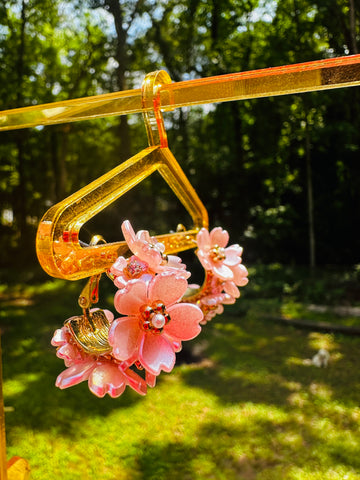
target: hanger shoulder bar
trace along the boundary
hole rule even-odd
[[[106,94],[63,101],[8,110],[0,112],[0,130],[8,130],[32,127],[42,125],[51,125],[78,121],[109,116],[120,115],[142,112],[142,106],[141,89],[134,89],[121,92],[117,92]]]
[[[314,91],[360,85],[360,54],[350,56],[250,71],[167,84],[162,86],[159,90],[159,101],[161,110],[166,111],[185,106],[256,98]],[[125,91],[47,104],[14,109],[0,112],[0,130],[8,130],[38,126],[65,123],[89,119],[135,113],[144,113],[140,88]]]
[[[256,70],[175,83],[170,85],[172,91],[168,93],[168,98],[171,95],[174,106],[179,107],[183,106],[218,102],[249,99],[330,89],[360,85],[360,54],[351,56],[322,60],[298,64]],[[161,105],[165,107],[167,101],[166,96],[163,101],[161,94]],[[170,86],[166,85],[162,90],[162,95],[164,89]]]

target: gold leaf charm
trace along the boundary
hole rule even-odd
[[[110,323],[103,310],[99,309],[92,311],[90,309],[92,303],[97,303],[98,299],[98,292],[101,273],[91,277],[83,289],[79,297],[78,303],[83,310],[83,315],[76,316],[72,317],[65,322],[73,338],[84,352],[94,355],[103,355],[112,351],[108,341],[108,335]]]
[[[103,310],[100,309],[92,312],[88,311],[82,315],[70,318],[65,324],[69,329],[72,336],[79,346],[87,353],[95,355],[101,355],[111,352],[111,347],[108,341],[108,335],[110,324]]]

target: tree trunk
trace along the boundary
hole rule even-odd
[[[20,237],[20,248],[26,248],[27,236],[27,229],[26,218],[27,214],[26,201],[26,193],[25,160],[25,132],[22,130],[15,133],[15,139],[17,150],[18,165],[19,183],[18,187],[15,191],[14,205],[16,206],[16,214],[18,229]],[[24,58],[25,56],[25,37],[26,15],[26,5],[25,0],[23,0],[21,6],[21,16],[20,37],[18,55],[16,64],[17,82],[17,92],[16,96],[17,102],[17,107],[22,107],[24,102],[23,93]]]
[[[311,269],[314,269],[316,265],[315,246],[315,239],[314,216],[313,186],[312,179],[311,150],[310,138],[310,134],[308,124],[306,121],[305,132],[305,140],[306,162],[306,175],[307,189],[308,211],[308,223],[309,245],[309,264]]]
[[[212,3],[212,14],[211,27],[211,31],[212,49],[216,48],[218,43],[219,25],[219,19],[221,12],[217,0],[213,0]]]
[[[54,190],[53,194],[55,202],[58,202],[64,198],[66,194],[66,161],[68,138],[67,131],[69,127],[65,126],[60,128],[60,130],[56,128],[52,128],[50,135],[51,155],[52,166],[54,178]]]
[[[350,53],[353,54],[357,54],[358,50],[356,38],[356,19],[355,4],[354,0],[349,0],[349,6],[350,26],[351,45],[351,49]]]
[[[119,0],[107,0],[106,3],[109,8],[109,12],[113,15],[115,27],[117,35],[116,54],[116,59],[118,63],[117,72],[117,88],[121,91],[126,89],[126,81],[125,74],[128,68],[128,56],[126,51],[127,47],[127,31],[123,25],[123,12]],[[121,116],[118,129],[121,142],[119,156],[121,161],[125,160],[131,156],[131,146],[130,131],[128,123],[127,116]]]
[[[181,157],[179,160],[181,164],[182,161],[187,162],[189,156],[189,138],[187,124],[187,113],[183,111],[181,107],[179,114],[180,112],[179,119],[179,131],[181,139],[181,145],[179,150],[181,151]]]

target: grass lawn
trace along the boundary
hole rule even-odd
[[[85,383],[60,392],[54,385],[55,378],[65,368],[50,344],[52,333],[68,317],[78,313],[77,298],[81,288],[78,282],[49,281],[29,287],[21,285],[0,289],[4,382],[8,452],[8,458],[18,455],[27,459],[32,467],[32,480],[60,479],[65,480],[206,480],[256,480],[355,480],[360,478],[360,396],[358,364],[360,337],[328,334],[298,329],[272,322],[265,318],[269,312],[304,316],[306,309],[302,287],[286,282],[285,273],[267,272],[268,277],[259,270],[253,272],[253,285],[243,288],[243,298],[206,326],[198,338],[183,345],[193,354],[192,361],[178,364],[172,373],[160,375],[157,386],[143,398],[129,389],[119,399],[99,399],[90,393]],[[306,363],[323,346],[331,355],[329,367],[321,369]],[[101,306],[108,306],[112,293],[110,289],[101,296]],[[324,313],[320,321],[341,321]],[[345,324],[360,324],[360,319],[345,320]],[[305,303],[313,303],[310,292]],[[327,300],[318,294],[322,304]]]

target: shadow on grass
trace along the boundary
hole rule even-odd
[[[259,418],[259,415],[249,416],[243,418],[233,419],[233,426],[218,421],[203,423],[190,443],[178,441],[163,443],[147,441],[138,446],[139,453],[136,457],[136,473],[133,478],[147,480],[190,480],[206,478],[221,480],[239,479],[248,480],[255,480],[260,473],[266,478],[294,478],[291,473],[292,469],[303,468],[306,464],[311,469],[326,472],[341,467],[354,474],[360,466],[360,461],[356,453],[356,444],[342,440],[341,434],[332,438],[326,438],[308,422],[294,419],[288,420],[269,418]]]
[[[225,316],[205,327],[199,340],[203,345],[201,362],[181,366],[177,371],[181,378],[186,384],[210,393],[217,397],[226,414],[212,418],[213,412],[200,425],[196,433],[189,443],[178,441],[163,444],[157,441],[149,441],[138,446],[137,468],[142,479],[189,479],[212,478],[222,480],[236,479],[253,480],[261,473],[266,478],[295,478],[299,470],[320,471],[325,475],[329,472],[344,471],[355,475],[360,467],[360,459],[357,454],[358,444],[355,440],[360,434],[357,418],[360,396],[356,366],[359,342],[345,337],[321,336],[252,319]],[[316,351],[320,340],[327,341],[333,360],[326,370],[304,364],[303,360],[312,356]]]
[[[197,433],[191,444],[186,444],[179,442],[173,442],[161,445],[157,443],[148,442],[141,446],[141,453],[137,459],[137,469],[141,473],[140,478],[144,480],[163,480],[171,478],[173,480],[192,480],[196,478],[206,478],[222,480],[239,479],[254,480],[260,472],[268,468],[273,468],[279,462],[268,447],[254,458],[249,452],[249,449],[240,448],[244,443],[248,443],[248,428],[252,429],[251,435],[268,436],[268,425],[259,423],[253,424],[248,423],[245,427],[224,425],[217,422],[215,423],[204,423]]]
[[[352,380],[356,382],[356,366],[359,342],[353,339],[340,336],[325,335],[317,337],[326,338],[332,359],[328,368],[318,368],[305,363],[315,354],[321,343],[317,343],[315,334],[285,326],[281,326],[257,319],[250,319],[224,315],[218,321],[204,327],[200,342],[204,342],[206,346],[202,355],[208,358],[208,362],[196,364],[182,372],[182,378],[190,385],[200,387],[215,394],[225,404],[234,404],[242,402],[267,403],[280,406],[288,406],[290,395],[297,389],[309,389],[314,384],[326,385],[331,394],[331,398],[346,406],[353,407],[360,404],[360,391],[348,387]]]

